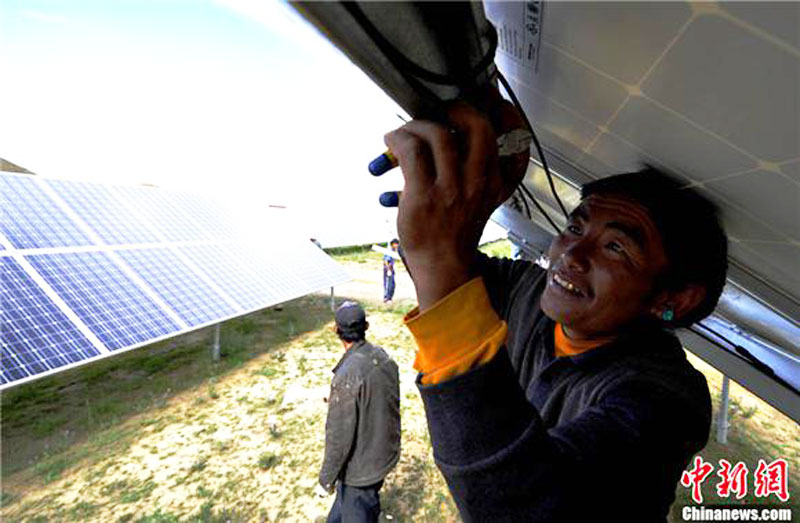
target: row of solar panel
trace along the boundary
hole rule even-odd
[[[103,352],[124,349],[289,300],[347,280],[348,276],[335,262],[308,241],[297,241],[283,246],[279,257],[236,243],[125,249],[64,253],[13,255],[8,250],[0,256],[2,275],[3,327],[0,383],[5,384],[99,355]],[[77,324],[63,311],[65,305],[77,319]],[[39,276],[45,285],[36,284]]]
[[[5,217],[2,221],[2,232],[15,249],[84,246],[102,243],[113,245],[230,239],[234,230],[230,214],[220,206],[200,196],[141,186],[109,186],[86,182],[47,179],[26,175],[13,175],[6,173],[0,175],[0,199]]]

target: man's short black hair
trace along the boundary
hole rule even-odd
[[[707,199],[666,173],[652,166],[647,166],[640,171],[607,177],[587,183],[581,189],[581,198],[585,199],[592,195],[616,195],[632,199],[644,207],[660,233],[668,261],[668,267],[658,280],[654,292],[665,290],[680,290],[691,284],[699,284],[705,288],[706,294],[703,301],[685,315],[669,324],[674,327],[685,327],[708,316],[715,308],[725,284],[727,267],[727,238],[720,224],[716,207]]]
[[[390,245],[393,244],[399,244],[399,240],[396,238],[395,238],[390,241]]]
[[[365,340],[366,329],[358,330],[346,330],[337,329],[337,334],[340,339],[346,342],[356,342],[360,341]]]

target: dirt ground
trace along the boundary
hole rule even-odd
[[[318,330],[300,336],[251,361],[226,376],[170,397],[161,408],[141,413],[124,421],[114,434],[134,432],[127,444],[105,455],[92,454],[47,483],[25,470],[4,479],[3,492],[6,499],[0,512],[4,521],[317,521],[325,518],[333,498],[315,496],[314,489],[323,454],[325,412],[331,370],[342,354],[342,346],[333,335],[330,322]],[[401,304],[410,309],[413,289],[406,273],[399,270],[395,304],[381,304],[380,271],[357,264],[346,264],[355,280],[336,289],[337,301],[347,297],[361,300],[367,306],[370,324],[369,339],[387,349],[401,368],[402,458],[382,488],[383,519],[403,521],[454,521],[458,515],[432,458],[422,405],[414,383],[412,339],[402,324]]]
[[[289,341],[274,344],[257,337],[264,350],[230,371],[186,387],[176,382],[156,405],[73,442],[65,452],[78,458],[60,461],[62,454],[45,451],[34,464],[3,476],[1,517],[3,521],[128,521],[149,522],[202,521],[321,521],[327,513],[333,497],[318,497],[313,492],[322,457],[327,394],[332,368],[343,352],[331,329],[325,292],[314,300],[310,298],[286,304],[284,311],[252,316],[248,324],[256,332],[290,328]],[[345,262],[354,280],[335,289],[337,301],[348,298],[361,300],[366,306],[371,327],[367,337],[393,355],[401,370],[402,458],[387,479],[381,495],[384,521],[459,521],[458,514],[432,458],[422,405],[414,381],[412,339],[402,324],[402,315],[414,305],[414,289],[403,267],[398,267],[396,299],[392,304],[382,304],[380,262]],[[708,461],[724,458],[734,462],[744,459],[754,471],[756,458],[788,458],[790,465],[790,488],[794,501],[800,465],[800,427],[736,384],[732,388],[731,440],[726,447],[713,442],[700,454]],[[278,319],[304,314],[314,304],[323,310],[321,324],[295,336],[293,323]],[[693,363],[707,375],[716,409],[719,402],[720,373],[693,357]],[[726,500],[714,499],[712,481],[703,486],[706,499],[718,503]],[[688,494],[678,487],[678,503],[685,502]],[[24,438],[14,437],[21,454]],[[120,379],[112,373],[105,380]],[[38,440],[31,436],[32,449]]]

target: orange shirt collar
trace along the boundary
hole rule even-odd
[[[555,352],[556,357],[569,356],[575,356],[581,354],[590,350],[606,344],[614,339],[614,336],[589,340],[573,340],[567,337],[563,330],[562,324],[557,323],[555,327],[555,336],[554,338]]]

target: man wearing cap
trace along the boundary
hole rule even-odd
[[[328,516],[327,522],[376,522],[380,513],[379,491],[386,476],[399,460],[400,446],[399,380],[397,365],[382,348],[373,345],[366,341],[365,333],[369,326],[364,309],[356,302],[346,301],[336,310],[334,330],[345,348],[345,353],[335,367],[328,404],[324,461],[319,476],[320,485],[329,493],[336,489],[336,498]]]

